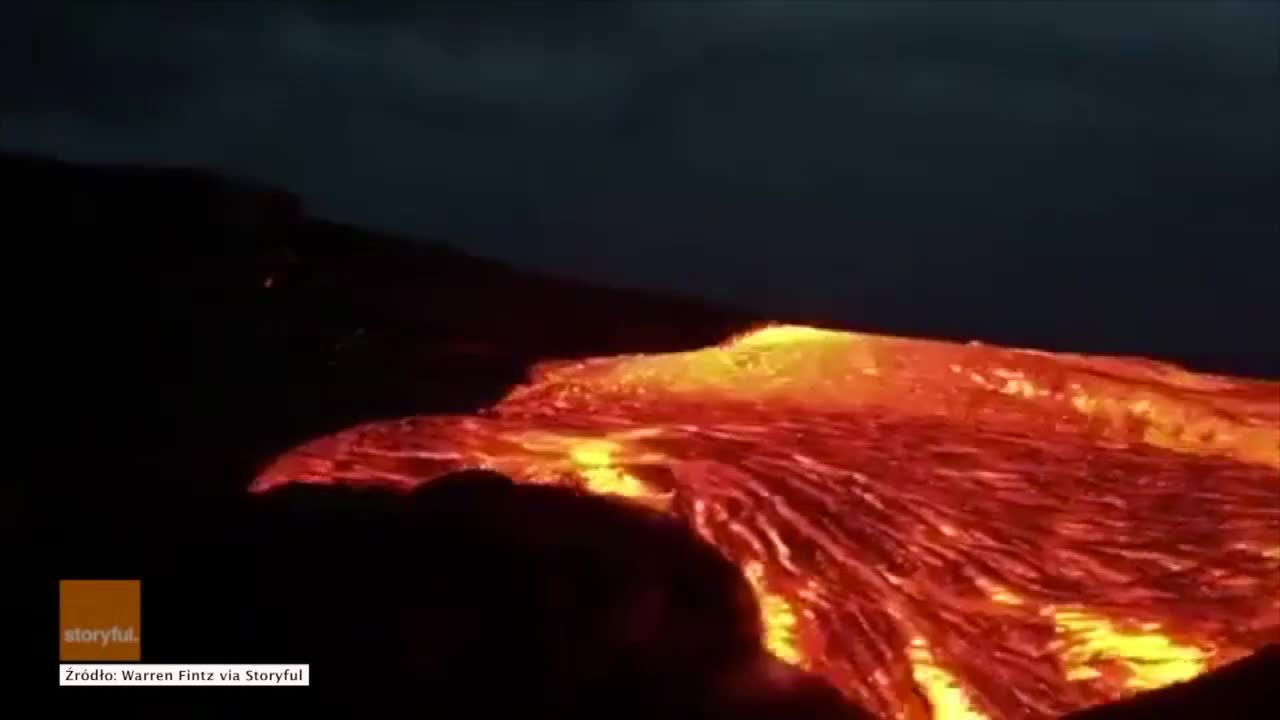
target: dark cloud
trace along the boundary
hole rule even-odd
[[[176,11],[167,3],[47,4],[4,26],[3,146],[49,151],[73,158],[208,164],[295,188],[315,209],[341,218],[451,240],[483,253],[613,282],[670,287],[785,311],[817,312],[856,323],[916,322],[967,334],[993,331],[972,317],[1005,313],[1014,334],[1033,339],[1046,315],[1089,328],[1103,345],[1149,331],[1153,345],[1176,343],[1189,326],[1204,343],[1257,347],[1260,340],[1216,319],[1263,302],[1275,260],[1276,135],[1280,106],[1275,89],[1280,6],[1270,3],[843,3],[829,2],[449,3],[292,3],[199,3]]]

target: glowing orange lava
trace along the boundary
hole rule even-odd
[[[458,468],[489,467],[526,482],[572,484],[673,512],[743,568],[759,598],[769,647],[779,658],[819,673],[860,704],[885,718],[1045,718],[1191,677],[1280,638],[1280,384],[1203,375],[1141,359],[1074,356],[777,325],[699,351],[552,363],[535,369],[533,379],[479,417],[421,417],[366,425],[306,444],[285,455],[258,477],[257,490],[288,482],[417,484]]]

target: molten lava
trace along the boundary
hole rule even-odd
[[[759,597],[768,648],[780,658],[819,673],[860,704],[885,718],[1045,718],[1189,678],[1280,638],[1280,384],[1203,375],[1140,359],[1075,356],[780,326],[753,331],[712,348],[682,353],[548,363],[495,407],[474,417],[420,417],[361,426],[296,448],[260,474],[256,490],[288,482],[417,484],[462,468],[491,468],[526,482],[574,484],[674,513],[741,566]]]

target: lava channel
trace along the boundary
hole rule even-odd
[[[822,675],[854,701],[884,718],[1047,718],[1190,678],[1280,639],[1280,383],[1203,375],[1143,359],[1069,355],[772,325],[697,351],[546,363],[497,405],[475,416],[416,417],[364,425],[304,444],[279,458],[256,478],[257,492],[287,482],[415,485],[460,468],[489,468],[526,482],[573,485],[673,512],[741,567],[759,597],[768,648],[779,658]]]

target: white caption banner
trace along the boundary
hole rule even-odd
[[[309,686],[310,664],[218,664],[62,663],[59,667],[60,686],[242,686],[246,687],[297,686]]]

